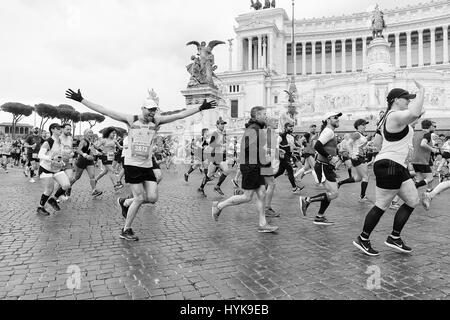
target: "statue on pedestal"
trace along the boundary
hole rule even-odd
[[[372,21],[372,25],[373,39],[377,38],[382,37],[382,33],[386,26],[384,19],[384,14],[379,8],[378,4],[377,4],[374,11],[373,10]]]
[[[271,5],[272,8],[275,8],[276,6],[276,1],[274,0],[272,0]]]
[[[198,50],[197,56],[192,56],[191,59],[194,62],[187,66],[187,70],[191,75],[191,79],[188,85],[188,87],[199,85],[210,85],[213,87],[215,87],[213,79],[215,76],[214,71],[218,68],[215,64],[214,57],[212,51],[214,47],[220,44],[226,44],[223,41],[213,40],[207,46],[205,41],[199,43],[196,41],[187,42],[187,46],[192,45],[196,45]]]
[[[271,5],[270,0],[265,0],[265,4],[263,8],[263,9],[267,9],[271,7]]]
[[[256,10],[260,10],[262,7],[262,5],[260,1],[258,0],[256,0],[256,4],[253,0],[251,0],[251,8],[254,8]]]

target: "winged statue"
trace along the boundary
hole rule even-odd
[[[191,75],[191,80],[188,86],[195,86],[194,82],[197,82],[197,84],[209,84],[215,87],[213,80],[215,76],[214,71],[218,68],[215,64],[214,57],[212,51],[216,46],[221,44],[225,44],[225,42],[217,40],[212,40],[207,46],[205,40],[200,43],[196,41],[191,41],[187,43],[187,46],[194,45],[196,46],[198,51],[196,56],[192,56],[191,58],[194,62],[187,66],[188,70]]]

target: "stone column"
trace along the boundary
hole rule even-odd
[[[418,31],[418,66],[421,67],[424,65],[423,58],[423,29],[419,30]]]
[[[262,42],[261,35],[258,35],[258,39],[257,56],[257,69],[263,68],[262,67]]]
[[[248,70],[252,70],[252,42],[253,38],[251,37],[249,37],[248,40]]]
[[[362,39],[362,56],[363,54],[362,65],[363,70],[365,66],[366,65],[367,55],[367,36],[363,36]]]
[[[449,62],[448,45],[448,25],[444,25],[446,26],[443,26],[443,63],[447,63]]]
[[[275,44],[274,40],[274,36],[271,32],[269,35],[269,37],[268,52],[267,52],[269,59],[269,68],[271,71],[274,67],[274,51]]]
[[[434,28],[430,28],[430,59],[431,65],[435,65],[436,63],[436,54],[435,37],[435,28],[433,27]]]
[[[341,42],[341,73],[346,73],[346,39],[342,39]]]
[[[407,31],[406,33],[407,41],[407,67],[410,68],[412,66],[411,61],[411,31]]]
[[[336,73],[336,59],[335,44],[336,40],[331,40],[332,46],[332,50],[331,48],[332,52],[331,51],[332,55],[332,69],[331,73],[334,74]]]
[[[262,68],[264,68],[264,70],[267,66],[267,45],[266,36],[263,36],[262,43]]]
[[[400,68],[401,65],[400,60],[400,35],[399,33],[395,33],[395,64],[396,68]]]
[[[322,41],[321,42],[322,49],[321,56],[321,72],[322,74],[326,74],[326,41],[324,40]]]
[[[352,40],[352,72],[356,72],[356,39],[354,38],[350,39]]]
[[[302,75],[306,75],[306,42],[302,42]]]
[[[244,62],[243,53],[243,43],[244,39],[243,38],[238,36],[237,39],[237,44],[238,48],[237,49],[238,51],[237,56],[238,54],[237,60],[238,58],[238,71],[242,71],[243,69]]]
[[[288,43],[284,43],[283,47],[284,47],[283,51],[284,55],[284,59],[285,73],[288,74],[289,72],[288,68],[288,64],[287,47]]]
[[[315,75],[316,73],[316,42],[314,41],[311,42],[312,50],[312,75]]]
[[[295,38],[294,40],[293,49],[292,48],[293,52],[293,55],[294,59],[293,57],[294,62],[293,69],[294,70],[293,73],[295,75],[297,75],[297,56],[296,47],[297,43],[295,42]]]

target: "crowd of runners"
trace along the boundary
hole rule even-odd
[[[403,89],[392,89],[387,97],[388,110],[381,112],[376,122],[376,133],[367,134],[366,128],[369,123],[365,118],[354,121],[354,131],[341,136],[336,134],[342,112],[329,112],[323,116],[321,123],[309,126],[304,134],[294,134],[295,110],[291,108],[280,118],[268,117],[264,107],[253,107],[241,138],[228,136],[226,130],[227,122],[219,117],[214,132],[203,129],[200,137],[188,143],[189,169],[179,178],[188,183],[190,175],[198,169],[203,178],[197,192],[206,197],[209,192],[226,197],[221,187],[229,175],[235,193],[230,198],[212,202],[212,218],[217,222],[226,208],[250,202],[256,194],[256,210],[258,214],[258,231],[264,233],[278,231],[271,218],[279,218],[281,214],[272,208],[272,199],[277,196],[276,181],[286,175],[298,201],[296,205],[300,214],[304,216],[311,212],[314,202],[320,205],[312,223],[329,227],[334,224],[327,213],[333,201],[351,183],[359,183],[361,192],[358,201],[365,202],[370,198],[374,205],[367,214],[361,232],[352,243],[365,254],[374,256],[379,254],[371,245],[369,238],[383,214],[388,209],[396,210],[392,231],[385,241],[386,245],[407,254],[412,251],[399,236],[415,207],[420,203],[429,211],[434,197],[449,188],[450,136],[435,134],[436,123],[428,119],[423,109],[424,87],[416,81],[417,93],[412,94]],[[125,222],[119,236],[126,240],[135,241],[139,239],[132,230],[133,222],[142,204],[158,202],[158,186],[162,179],[162,165],[168,170],[173,162],[174,149],[169,139],[158,136],[160,126],[214,108],[218,102],[206,100],[196,108],[189,108],[167,114],[161,113],[158,102],[149,97],[144,101],[139,115],[120,113],[85,99],[80,92],[68,89],[65,96],[80,103],[88,108],[125,124],[128,132],[122,134],[113,127],[103,129],[100,139],[88,128],[77,142],[73,140],[71,124],[51,123],[47,136],[42,136],[38,128],[33,129],[31,134],[24,139],[14,141],[8,135],[0,139],[1,168],[6,174],[11,166],[21,167],[30,184],[39,176],[43,189],[37,211],[39,215],[49,216],[46,204],[60,212],[60,202],[70,199],[72,188],[86,170],[89,180],[92,197],[99,197],[103,192],[96,187],[101,178],[108,176],[113,190],[117,191],[128,185],[131,191],[130,197],[116,199]],[[314,183],[324,190],[312,195],[303,193],[304,176],[312,174]],[[368,197],[366,191],[370,182],[376,185],[374,198]],[[345,177],[337,177],[336,170],[345,167]],[[206,189],[208,183],[218,178],[211,190]],[[375,181],[370,181],[371,171],[375,174]]]

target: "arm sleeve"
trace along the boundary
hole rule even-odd
[[[47,142],[45,142],[40,149],[38,156],[38,158],[42,160],[46,160],[51,161],[52,159],[51,157],[47,155],[48,149],[49,146]]]
[[[314,148],[318,153],[326,158],[330,155],[325,151],[324,146],[320,140],[316,140],[318,141],[316,142]]]

